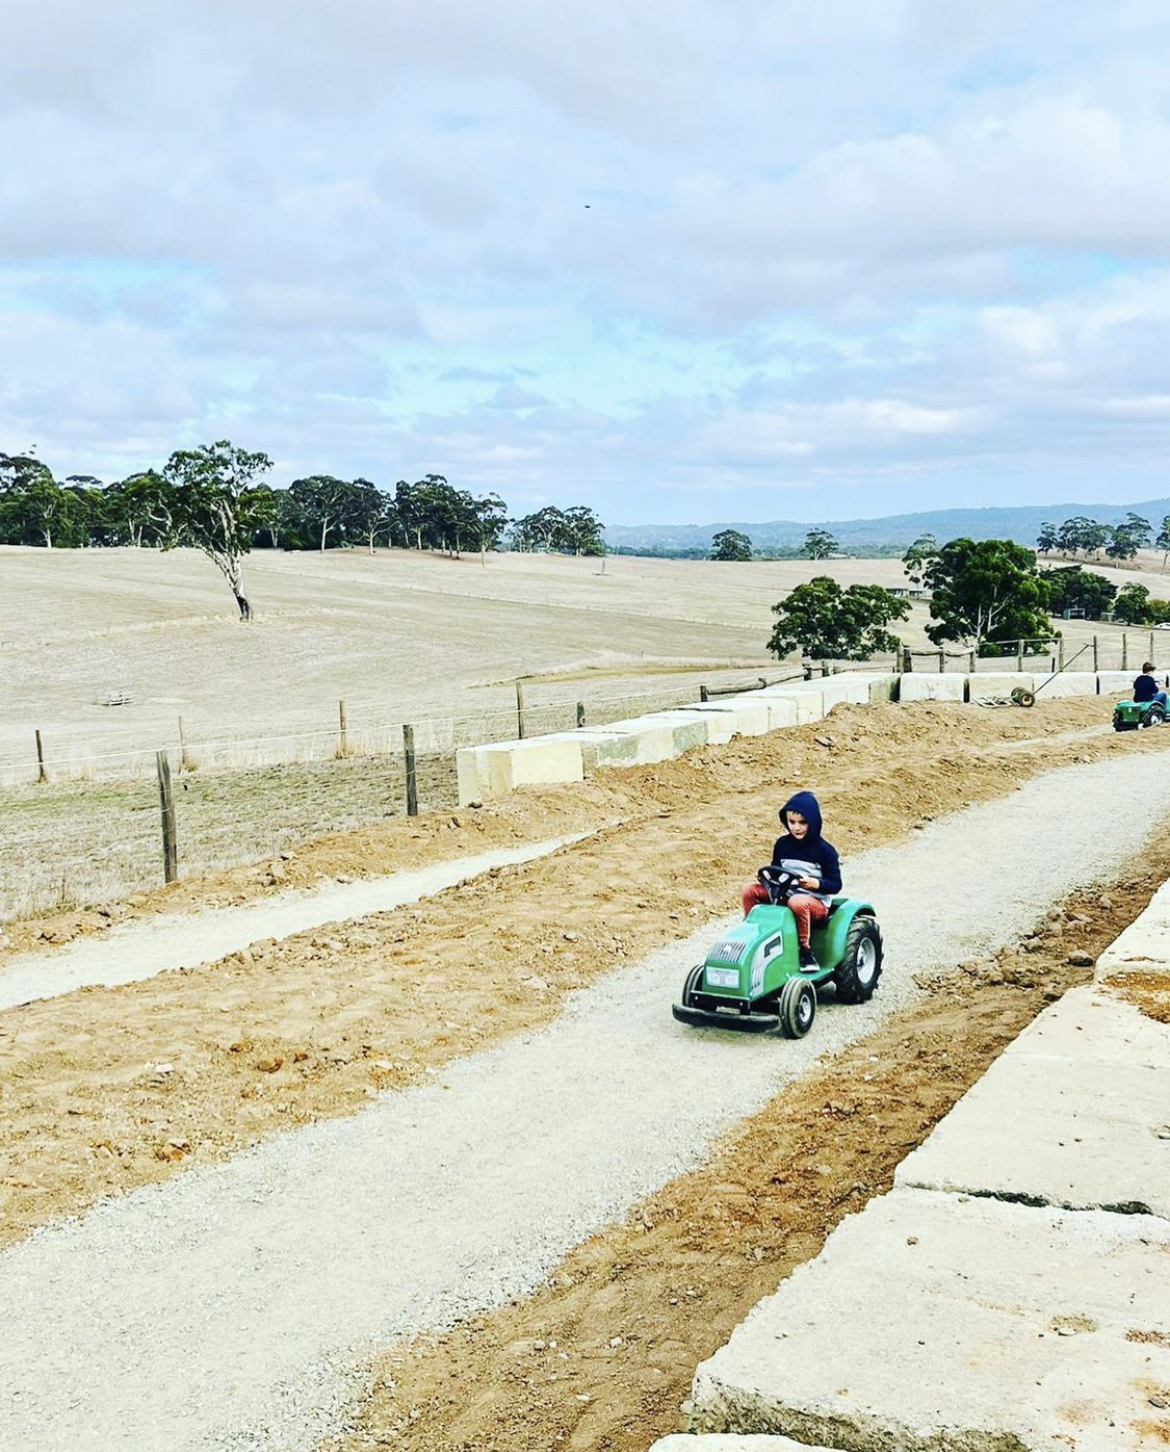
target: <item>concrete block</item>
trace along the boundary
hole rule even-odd
[[[774,695],[762,691],[758,693],[760,702],[768,713],[769,731],[787,728],[798,724],[798,705],[791,697]]]
[[[1092,672],[1076,671],[1068,671],[1054,675],[1040,674],[1035,676],[1036,690],[1042,689],[1041,699],[1045,700],[1098,695],[1096,675]]]
[[[626,766],[650,764],[678,756],[692,745],[704,744],[709,738],[702,728],[702,720],[686,721],[675,719],[668,713],[619,721],[595,728],[585,727],[573,735],[592,736],[597,740],[596,766]]]
[[[899,673],[878,673],[869,677],[869,700],[871,704],[889,703],[897,699],[900,677]]]
[[[870,694],[868,678],[859,673],[842,673],[819,679],[817,685],[822,693],[823,703],[826,714],[838,704],[869,704]]]
[[[817,684],[810,683],[793,682],[766,688],[759,693],[762,697],[791,700],[796,705],[796,724],[801,725],[817,721],[823,718],[825,711],[823,695]]]
[[[1100,1209],[1170,1216],[1170,1027],[1143,1016],[1139,1010],[1091,985],[1072,991],[1032,1022],[898,1169],[894,1183],[899,1187],[958,1192],[1077,1209]]]
[[[729,1343],[699,1367],[694,1381],[692,1424],[698,1431],[772,1432],[840,1448],[897,1448],[909,1452],[1049,1452],[1076,1447],[1077,1452],[1137,1452],[1162,1443],[1170,1418],[1150,1403],[1151,1395],[1170,1387],[1170,1298],[1166,1294],[1170,1225],[1155,1217],[1038,1208],[915,1190],[896,1190],[840,1224],[816,1259],[800,1268],[738,1326]]]
[[[1097,673],[1098,693],[1118,699],[1130,698],[1132,691],[1133,683],[1140,671],[1140,662],[1133,670],[1121,671],[1102,671]]]
[[[706,742],[710,744],[727,744],[737,733],[736,718],[732,711],[707,709],[708,703],[696,703],[688,706],[664,710],[655,719],[678,723],[686,721],[702,723]]]
[[[969,676],[968,699],[974,701],[983,698],[998,698],[1009,697],[1012,690],[1018,688],[1030,691],[1034,691],[1034,676],[1029,673],[1003,672],[979,672]]]
[[[724,697],[711,701],[694,703],[680,707],[679,710],[727,714],[733,722],[732,734],[745,736],[764,735],[769,729],[767,704],[759,699],[760,692]]]
[[[964,701],[968,676],[964,673],[937,673],[912,672],[901,675],[899,698],[901,702],[926,701]]]
[[[580,743],[561,736],[497,743],[462,749],[457,754],[457,779],[461,805],[476,800],[486,800],[505,795],[519,786],[564,783],[584,780],[584,770]]]
[[[1170,882],[1157,890],[1145,909],[1104,951],[1097,959],[1095,976],[1098,980],[1134,971],[1162,973],[1170,972]]]

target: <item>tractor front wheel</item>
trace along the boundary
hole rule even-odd
[[[871,916],[859,914],[850,925],[847,935],[843,955],[834,975],[838,1001],[849,1004],[858,1004],[868,1001],[876,990],[882,969],[883,949],[881,934],[876,920]]]
[[[778,1010],[781,1028],[785,1036],[795,1039],[805,1036],[813,1024],[816,1012],[816,994],[813,985],[805,979],[792,977],[784,985],[778,998]]]
[[[681,997],[681,1002],[684,1007],[694,1007],[694,995],[698,989],[703,977],[704,963],[699,963],[689,970],[685,979]]]

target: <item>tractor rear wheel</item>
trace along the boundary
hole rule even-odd
[[[1160,705],[1152,705],[1143,716],[1140,725],[1144,728],[1159,726],[1166,722],[1166,712]]]
[[[805,979],[793,977],[786,982],[780,992],[778,1002],[778,1010],[781,1028],[785,1036],[795,1039],[805,1036],[813,1024],[816,1012],[816,994],[813,985]]]
[[[834,975],[838,1000],[843,1003],[858,1004],[868,1001],[876,990],[882,969],[883,949],[880,929],[875,919],[867,914],[860,914],[855,917],[848,930],[843,955]]]

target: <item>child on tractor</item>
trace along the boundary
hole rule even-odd
[[[842,890],[842,882],[838,852],[822,835],[822,816],[818,801],[811,792],[799,791],[780,810],[779,816],[787,831],[774,843],[772,865],[796,876],[801,891],[788,896],[787,904],[796,919],[800,968],[816,969],[818,965],[811,944],[811,927],[827,920],[832,897]],[[744,887],[742,898],[745,915],[755,906],[770,901],[767,888],[757,880]]]
[[[1144,662],[1142,668],[1142,674],[1135,679],[1133,687],[1132,698],[1135,703],[1142,704],[1156,702],[1166,708],[1168,699],[1167,692],[1159,687],[1157,680],[1153,673],[1156,666],[1151,662]]]

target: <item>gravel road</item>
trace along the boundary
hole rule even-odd
[[[1113,874],[1170,809],[1170,776],[1160,755],[1065,769],[1034,780],[1010,798],[953,815],[898,847],[877,849],[846,861],[846,882],[876,902],[887,941],[887,973],[877,1000],[863,1009],[826,1005],[808,1039],[798,1042],[689,1031],[673,1023],[668,1006],[686,969],[725,925],[720,922],[579,994],[548,1029],[452,1063],[426,1087],[381,1097],[354,1119],[324,1123],[100,1207],[84,1220],[47,1229],[0,1256],[0,1443],[11,1452],[137,1452],[142,1449],[300,1452],[335,1427],[373,1346],[495,1305],[534,1287],[569,1249],[672,1176],[702,1160],[716,1135],[761,1106],[779,1087],[916,997],[912,974],[986,952],[1026,931],[1049,904],[1079,885]]]
[[[280,938],[321,926],[407,905],[497,867],[523,863],[552,853],[580,836],[574,836],[508,849],[499,849],[384,877],[291,890],[257,904],[161,916],[115,926],[101,937],[87,937],[52,952],[19,955],[0,970],[0,1011],[38,999],[53,998],[86,986],[113,986],[150,978],[162,972],[211,962],[265,938]]]

